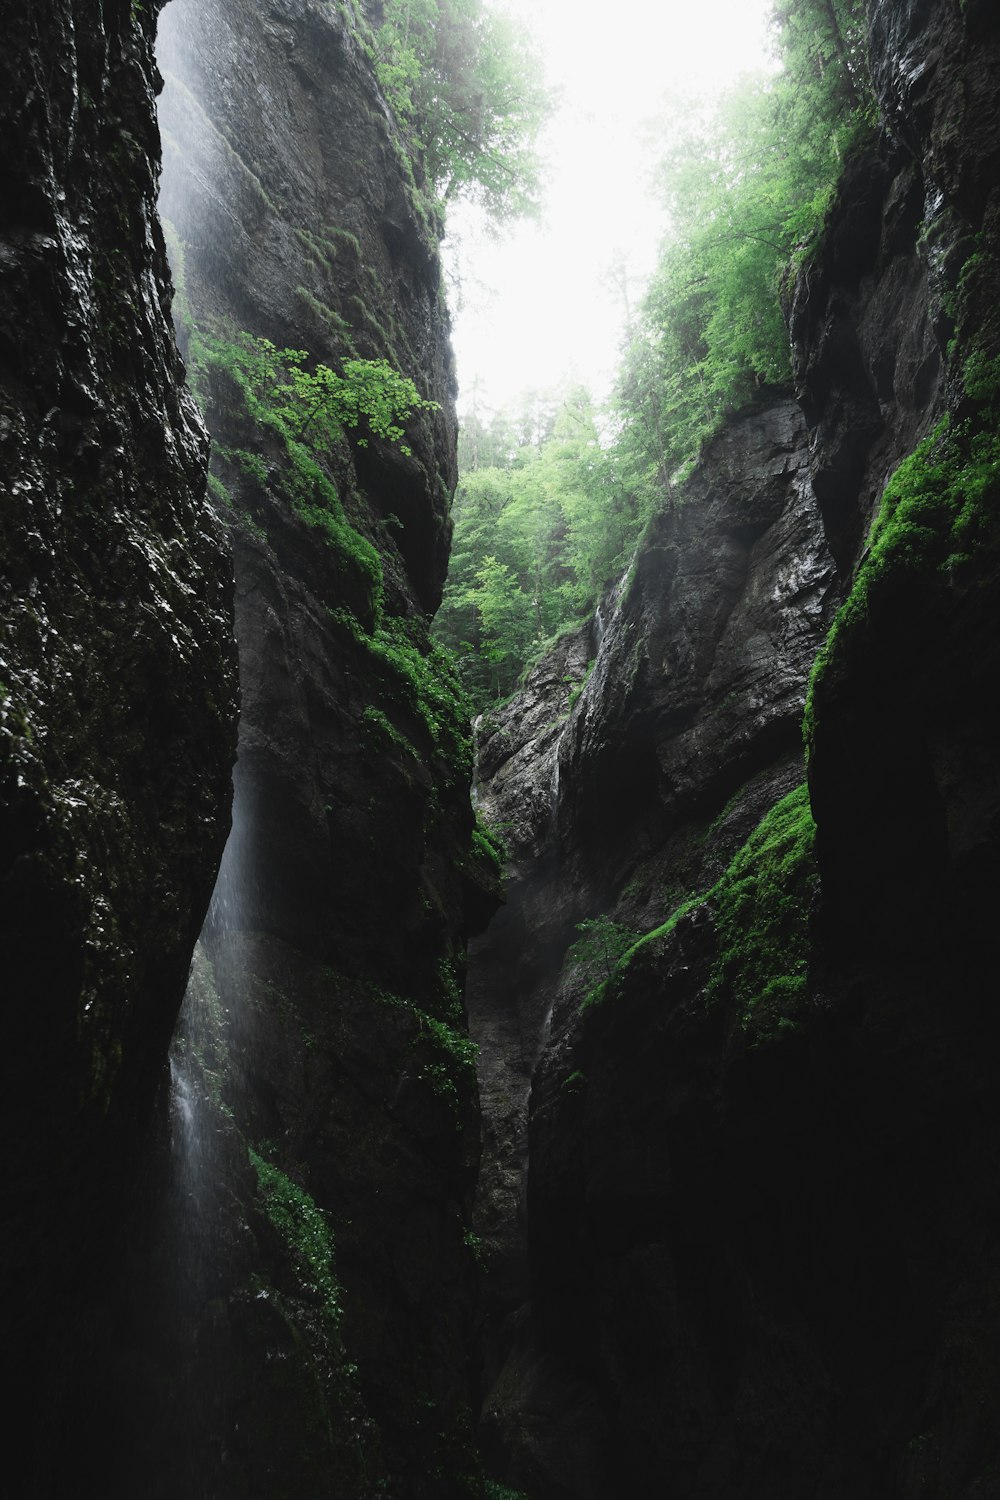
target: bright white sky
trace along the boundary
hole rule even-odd
[[[461,278],[461,294],[452,289],[453,335],[460,386],[459,411],[504,407],[528,389],[543,390],[569,378],[583,380],[600,400],[610,390],[624,325],[622,299],[608,284],[608,268],[625,257],[632,300],[652,267],[664,222],[648,185],[656,152],[643,144],[644,126],[658,113],[666,94],[718,92],[742,71],[754,70],[765,63],[764,17],[770,0],[580,0],[498,0],[528,23],[543,53],[548,83],[561,91],[562,104],[546,130],[541,149],[549,165],[543,224],[508,228],[501,243],[492,242],[469,211],[451,211],[452,240]]]

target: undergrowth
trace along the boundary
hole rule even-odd
[[[631,969],[652,959],[686,916],[698,907],[706,907],[711,914],[718,947],[702,993],[707,1004],[731,1000],[740,1027],[762,1040],[793,1026],[807,994],[808,914],[819,883],[814,853],[815,827],[809,806],[808,789],[804,783],[771,808],[711,890],[681,902],[665,922],[637,940],[622,956],[612,974],[587,994],[582,1011],[618,995]]]
[[[192,386],[203,406],[227,407],[235,396],[236,408],[227,414],[261,436],[264,453],[217,444],[214,459],[224,467],[234,466],[264,489],[272,488],[298,517],[321,535],[343,576],[346,596],[354,601],[357,612],[372,622],[378,613],[383,584],[381,559],[375,546],[358,532],[346,515],[334,474],[338,466],[346,472],[345,445],[349,432],[358,446],[367,444],[366,431],[409,452],[403,425],[413,412],[434,408],[435,404],[422,398],[413,383],[383,360],[346,360],[341,374],[318,362],[310,369],[306,351],[282,349],[243,330],[224,337],[193,325],[190,330],[189,369]],[[213,396],[211,385],[221,375],[230,381],[229,391]],[[224,476],[216,476],[217,486],[224,486]]]
[[[289,1250],[304,1290],[319,1301],[332,1333],[339,1334],[341,1320],[340,1288],[334,1272],[334,1251],[332,1234],[324,1214],[307,1191],[250,1147],[249,1156],[257,1175],[260,1203],[267,1217]]]

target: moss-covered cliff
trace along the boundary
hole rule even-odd
[[[439,213],[378,89],[361,12],[312,0],[168,6],[159,21],[165,171],[160,202],[178,293],[172,310],[189,375],[213,439],[207,503],[208,443],[174,348],[164,247],[155,209],[159,156],[152,47],[159,6],[67,3],[9,14],[3,71],[4,463],[3,855],[5,971],[13,996],[5,1157],[12,1279],[24,1309],[11,1350],[25,1383],[32,1493],[279,1495],[479,1495],[483,1487],[471,1441],[470,1363],[476,1262],[467,1219],[479,1148],[475,1073],[461,1005],[465,936],[496,904],[496,870],[470,809],[471,748],[464,699],[426,629],[446,568],[455,438],[451,358],[437,251]],[[320,364],[360,401],[358,426],[282,408],[278,375]],[[235,721],[232,570],[243,710],[233,826],[167,1069],[167,1049],[227,832]]]
[[[472,759],[462,693],[426,633],[447,560],[456,419],[435,205],[377,84],[362,12],[327,0],[174,0],[161,18],[163,213],[177,287],[176,330],[212,439],[212,458],[168,329],[169,278],[155,211],[154,4],[2,6],[0,291],[0,561],[0,875],[7,1016],[4,1142],[11,1359],[32,1496],[482,1499],[473,1423],[492,1469],[539,1500],[616,1500],[624,1494],[795,1500],[983,1500],[998,1487],[998,1129],[990,923],[998,886],[1000,804],[990,706],[998,669],[998,24],[991,0],[870,0],[870,50],[881,128],[847,163],[822,238],[786,293],[797,389],[768,392],[717,436],[611,595],[479,730],[479,802],[511,845],[507,906],[475,946],[468,990],[484,1108],[482,1164],[475,1049],[465,1032],[465,942],[496,906],[496,864],[468,798]],[[243,708],[231,835],[223,858],[235,737],[232,571]],[[335,386],[361,401],[353,419],[312,401]]]
[[[187,1207],[200,1256],[188,1270],[187,1307],[156,1355],[171,1398],[158,1417],[165,1495],[211,1468],[219,1495],[478,1495],[482,1489],[472,1442],[471,1367],[476,1264],[468,1221],[479,1148],[475,1071],[462,1008],[466,935],[495,905],[496,868],[475,849],[468,710],[445,658],[427,640],[428,612],[441,596],[455,474],[453,376],[437,244],[441,221],[375,81],[364,22],[348,8],[307,0],[278,0],[265,14],[247,0],[173,1],[160,23],[165,165],[161,206],[182,292],[176,310],[189,370],[213,439],[213,493],[233,539],[242,708],[233,833],[204,935],[201,979],[189,994],[173,1062],[209,1104],[175,1163],[181,1180],[203,1138],[224,1138],[206,1203]],[[375,414],[351,428],[280,395],[289,371],[324,366],[348,383],[372,371],[373,360],[413,383],[421,401],[397,437],[381,435]],[[183,1340],[196,1338],[205,1372],[190,1389]],[[211,1325],[198,1327],[204,1298],[216,1308]]]
[[[1000,1203],[990,912],[997,893],[997,784],[989,702],[997,673],[996,208],[998,26],[986,5],[871,5],[870,58],[884,124],[875,148],[849,160],[821,240],[788,300],[799,404],[809,425],[783,465],[801,475],[789,515],[822,530],[840,576],[807,567],[787,536],[770,548],[752,450],[776,418],[749,414],[706,454],[676,513],[655,524],[590,639],[541,669],[482,737],[482,796],[512,822],[513,902],[484,938],[471,977],[487,1080],[505,1076],[494,1045],[509,983],[520,983],[521,1043],[506,1085],[483,1094],[509,1169],[485,1180],[480,1212],[488,1230],[526,1144],[517,1123],[531,1076],[526,1226],[530,1275],[503,1279],[518,1250],[500,1233],[484,1442],[509,1478],[539,1497],[706,1496],[987,1496],[997,1489],[996,1256],[989,1227]],[[563,677],[581,674],[597,659],[567,720]],[[796,745],[807,690],[808,790]],[[604,938],[570,945],[582,919]]]

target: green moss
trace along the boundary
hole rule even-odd
[[[585,1009],[604,997],[623,960],[636,946],[634,933],[604,913],[576,924],[577,938],[566,951],[566,960],[577,967],[589,986],[581,1008]]]
[[[869,552],[813,666],[804,719],[804,733],[807,752],[814,750],[819,699],[825,678],[857,649],[863,649],[873,592],[905,574],[921,578],[930,608],[935,594],[954,580],[964,581],[974,575],[978,561],[995,547],[997,539],[997,501],[1000,496],[1000,433],[995,427],[965,422],[956,427],[947,415],[895,472],[886,487],[871,536]],[[981,390],[1000,379],[1000,365],[974,367]]]
[[[805,784],[787,795],[766,815],[711,892],[719,950],[705,993],[708,1001],[726,994],[735,999],[741,1024],[765,1036],[788,1025],[806,997],[809,947],[808,914],[819,885],[814,851],[815,831]]]
[[[596,658],[589,661],[583,678],[579,683],[572,687],[567,700],[567,711],[571,712],[582,694],[585,687],[593,671],[596,664]]]
[[[263,1211],[288,1248],[304,1290],[318,1300],[332,1331],[339,1332],[341,1317],[340,1290],[334,1271],[334,1251],[332,1234],[324,1214],[308,1192],[250,1147],[249,1156],[257,1175],[259,1196]]]
[[[332,333],[337,336],[348,351],[353,353],[355,348],[351,335],[350,324],[337,312],[325,304],[304,286],[298,285],[295,292],[305,304]]]
[[[865,559],[813,667],[803,724],[807,753],[813,753],[825,689],[837,671],[871,648],[869,630],[872,604],[879,592],[911,582],[919,584],[923,620],[929,620],[939,602],[956,588],[975,588],[988,581],[1000,544],[1000,304],[996,264],[993,258],[978,249],[965,260],[955,293],[948,300],[957,328],[949,347],[950,376],[965,394],[960,420],[950,412],[898,467],[885,488]]]
[[[359,297],[348,297],[348,301],[354,309],[363,324],[374,334],[380,349],[387,351],[393,349],[393,340],[364,300]]]
[[[447,764],[456,780],[470,782],[472,774],[471,709],[468,699],[459,681],[452,654],[443,646],[415,639],[416,624],[396,617],[385,617],[365,644],[381,667],[383,679],[391,682],[401,698],[422,719],[435,751]]]
[[[702,895],[688,898],[659,926],[637,940],[620,959],[613,974],[589,992],[581,1006],[581,1011],[616,998],[630,970],[651,961],[685,916],[702,905],[712,911],[718,951],[702,992],[707,1004],[727,998],[734,1004],[739,1025],[762,1038],[789,1028],[807,995],[808,915],[819,882],[814,853],[815,830],[805,784],[791,792],[766,814],[714,887]]]
[[[383,711],[369,704],[363,712],[363,721],[378,743],[384,746],[391,746],[402,752],[405,756],[415,759],[419,759],[418,753],[411,742],[389,719]]]
[[[214,499],[221,505],[227,508],[231,508],[233,504],[232,496],[224,483],[217,474],[210,472],[207,477],[208,490]]]
[[[355,258],[360,260],[362,253],[361,243],[357,235],[351,231],[339,226],[325,225],[321,237],[336,253],[338,248],[345,249]]]
[[[420,1064],[418,1076],[449,1108],[458,1127],[464,1123],[464,1107],[473,1096],[475,1091],[478,1048],[465,1031],[429,1014],[404,997],[370,986],[367,991],[376,1002],[408,1011],[418,1022],[418,1044],[431,1052]]]
[[[484,860],[498,877],[503,875],[507,859],[507,851],[503,841],[496,832],[483,823],[477,813],[477,821],[472,833],[473,852]]]
[[[300,227],[294,227],[293,232],[307,251],[307,259],[319,269],[332,269],[329,253],[312,232]]]

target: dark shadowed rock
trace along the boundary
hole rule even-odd
[[[872,5],[872,65],[888,128],[876,152],[849,161],[820,245],[791,295],[796,384],[810,433],[784,445],[774,415],[737,424],[706,458],[686,506],[651,526],[605,627],[580,699],[561,729],[540,731],[529,680],[527,744],[517,743],[518,700],[484,740],[482,791],[515,833],[511,909],[486,936],[470,988],[487,1041],[532,1076],[523,1243],[499,1235],[483,1439],[500,1473],[542,1497],[689,1496],[691,1500],[981,1499],[998,1493],[997,1249],[988,1228],[1000,1207],[992,913],[1000,889],[1000,823],[990,685],[999,672],[996,400],[991,377],[998,355],[994,7],[921,3]],[[484,1224],[522,1167],[523,1094],[483,1089],[505,1170],[484,1170]],[[554,960],[576,921],[602,913],[649,937],[616,967]],[[813,828],[792,740],[816,645],[833,605],[823,530],[849,597],[813,675],[808,725]],[[896,484],[897,502],[869,532],[887,480],[926,438]],[[761,852],[782,818],[802,817],[799,852],[789,836]],[[741,473],[757,473],[744,528],[735,525]],[[773,484],[747,436],[767,429]],[[532,876],[516,859],[522,848],[543,857]],[[546,819],[540,787],[559,788]]]
[[[377,86],[357,16],[317,0],[218,0],[209,6],[174,0],[161,25],[165,167],[161,204],[184,290],[178,316],[215,448],[213,464],[234,536],[237,633],[243,698],[234,828],[203,939],[229,1061],[204,1083],[197,1006],[189,1007],[176,1049],[211,1098],[212,1127],[243,1167],[205,1226],[214,1259],[214,1322],[200,1331],[197,1297],[178,1316],[200,1343],[211,1402],[191,1398],[173,1339],[158,1345],[156,1379],[168,1393],[155,1418],[156,1447],[167,1455],[150,1494],[175,1495],[198,1471],[214,1473],[218,1497],[335,1495],[466,1496],[482,1488],[471,1440],[470,1390],[475,1264],[468,1214],[479,1151],[476,1083],[461,1003],[466,935],[494,908],[496,877],[474,851],[470,739],[463,698],[427,641],[428,612],[441,596],[455,468],[452,363],[437,247],[439,216]],[[309,458],[322,478],[305,480],[274,429],[257,420],[226,363],[205,361],[206,346],[234,349],[243,331],[340,368],[348,357],[384,358],[438,405],[413,417],[403,447],[360,432]],[[291,1219],[269,1210],[281,1196],[327,1225],[333,1252],[320,1289]],[[156,1407],[152,1377],[141,1399],[147,1413]],[[248,1147],[264,1165],[247,1170]]]
[[[0,492],[0,874],[4,991],[8,1006],[4,1078],[5,1283],[10,1290],[8,1353],[32,1412],[21,1454],[26,1491],[42,1495],[68,1410],[62,1396],[97,1264],[111,1269],[128,1169],[144,1132],[228,826],[236,709],[229,550],[205,499],[207,437],[184,385],[169,320],[170,283],[155,207],[159,152],[154,113],[153,5],[51,3],[4,7],[0,91]]]
[[[809,668],[833,609],[834,569],[811,494],[806,429],[795,404],[783,399],[734,423],[713,445],[675,507],[651,521],[628,574],[591,624],[570,635],[530,674],[521,693],[479,723],[479,796],[482,813],[501,829],[510,851],[506,906],[472,950],[468,994],[471,1030],[481,1046],[480,1074],[486,1146],[478,1196],[477,1227],[489,1251],[486,1311],[492,1322],[487,1354],[483,1439],[487,1452],[505,1453],[508,1478],[545,1494],[590,1495],[590,1488],[560,1487],[570,1449],[581,1442],[595,1485],[604,1469],[599,1435],[608,1417],[574,1352],[544,1337],[551,1287],[532,1317],[512,1311],[531,1294],[526,1262],[524,1202],[529,1082],[540,1056],[543,1079],[560,1058],[559,1088],[580,1068],[573,1047],[573,1019],[585,990],[605,976],[585,973],[566,955],[578,922],[606,913],[635,934],[663,921],[683,897],[709,885],[769,805],[802,778],[800,723]],[[556,1151],[576,1152],[572,1137],[560,1136]],[[563,1264],[557,1274],[582,1290]]]

